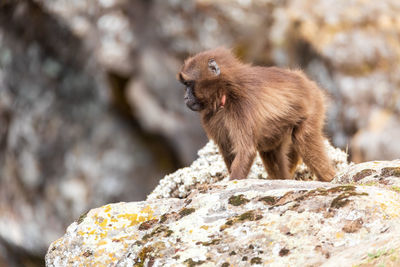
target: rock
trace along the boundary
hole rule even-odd
[[[343,175],[335,177],[333,182],[346,184],[348,183],[371,186],[379,187],[394,191],[400,193],[400,160],[395,160],[393,161],[379,161],[367,162],[354,165],[350,166]]]
[[[154,192],[147,201],[110,204],[90,211],[68,227],[66,235],[51,244],[46,257],[46,266],[108,265],[131,266],[136,264],[140,266],[185,266],[201,265],[208,266],[246,266],[253,264],[276,266],[290,265],[299,266],[350,266],[369,262],[369,260],[395,262],[397,258],[390,256],[400,252],[399,228],[400,222],[400,192],[374,186],[325,183],[313,181],[275,180],[251,179],[232,181],[225,179],[192,189],[190,194],[181,199],[167,196],[160,198]],[[396,177],[399,164],[395,162],[383,162],[385,166],[379,176]],[[213,182],[215,176],[213,167],[205,166],[202,170]],[[183,173],[194,173],[193,166],[179,171],[168,178],[177,177]],[[348,172],[344,171],[341,177],[351,177],[356,165]],[[202,155],[210,160],[217,155]],[[348,178],[337,178],[345,182]],[[200,154],[205,153],[205,148]]]
[[[181,169],[172,174],[166,176],[161,180],[159,184],[147,198],[149,200],[173,197],[184,198],[190,194],[194,188],[211,183],[214,183],[223,179],[228,179],[228,173],[224,162],[214,142],[210,141],[205,147],[198,152],[199,158],[189,167]],[[339,149],[332,147],[328,141],[325,141],[327,152],[331,159],[337,172],[339,173],[347,169],[348,165],[347,158],[347,154]],[[262,163],[261,159],[257,156],[254,164],[252,166],[248,178],[268,179],[268,176]],[[305,164],[300,164],[296,169],[294,177],[297,180],[312,180],[315,178],[311,172],[308,169]]]
[[[374,262],[396,262],[397,258],[392,256],[400,251],[400,241],[397,237],[400,233],[400,192],[397,185],[400,175],[400,161],[384,162],[369,162],[361,164],[347,164],[347,155],[325,142],[330,156],[334,160],[338,173],[332,183],[312,181],[280,180],[266,180],[263,175],[257,176],[262,171],[258,161],[254,164],[249,178],[230,182],[214,143],[210,142],[199,153],[199,158],[190,166],[165,177],[146,201],[110,204],[90,211],[68,227],[66,235],[51,244],[46,257],[46,266],[73,265],[104,265],[115,264],[119,266],[146,265],[164,266],[187,265],[220,266],[224,265],[247,266],[251,264],[278,266],[286,265],[303,266],[349,266]],[[310,179],[310,174],[300,166],[297,172],[299,178]]]

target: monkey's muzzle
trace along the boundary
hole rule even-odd
[[[185,100],[187,107],[193,111],[198,111],[202,110],[202,105],[199,103],[194,101],[186,100],[185,98]]]
[[[194,89],[190,86],[189,85],[186,89],[186,91],[184,99],[186,104],[188,108],[194,111],[198,111],[202,110],[203,106],[196,98],[194,95],[193,90]]]

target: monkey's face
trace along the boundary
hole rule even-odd
[[[187,107],[194,111],[201,111],[207,108],[211,103],[212,97],[211,95],[215,92],[214,88],[217,83],[217,78],[220,74],[220,69],[214,58],[207,57],[205,56],[199,57],[199,56],[186,60],[183,66],[181,71],[178,75],[178,79],[181,83],[185,85],[185,94],[184,99]]]
[[[189,108],[194,111],[200,111],[204,108],[204,104],[201,103],[199,99],[195,97],[194,92],[195,85],[195,81],[185,81],[182,83],[186,86],[184,98],[186,106]]]

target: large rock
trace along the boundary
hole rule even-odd
[[[352,266],[356,264],[383,263],[400,264],[397,255],[400,251],[399,227],[400,223],[400,188],[394,184],[400,177],[400,161],[386,162],[375,162],[347,166],[340,151],[333,153],[339,174],[333,183],[309,181],[254,179],[254,172],[247,180],[229,181],[219,165],[223,162],[215,151],[215,147],[211,142],[200,153],[200,158],[192,165],[166,177],[146,201],[139,202],[110,204],[90,211],[68,227],[66,235],[51,244],[46,257],[46,266],[85,265],[150,266],[237,266],[260,265],[281,266],[285,265],[304,266]],[[259,168],[255,163],[253,170]]]

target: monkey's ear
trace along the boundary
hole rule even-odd
[[[220,75],[220,69],[218,65],[214,59],[210,59],[208,62],[208,67],[211,72],[215,75],[217,76]]]

